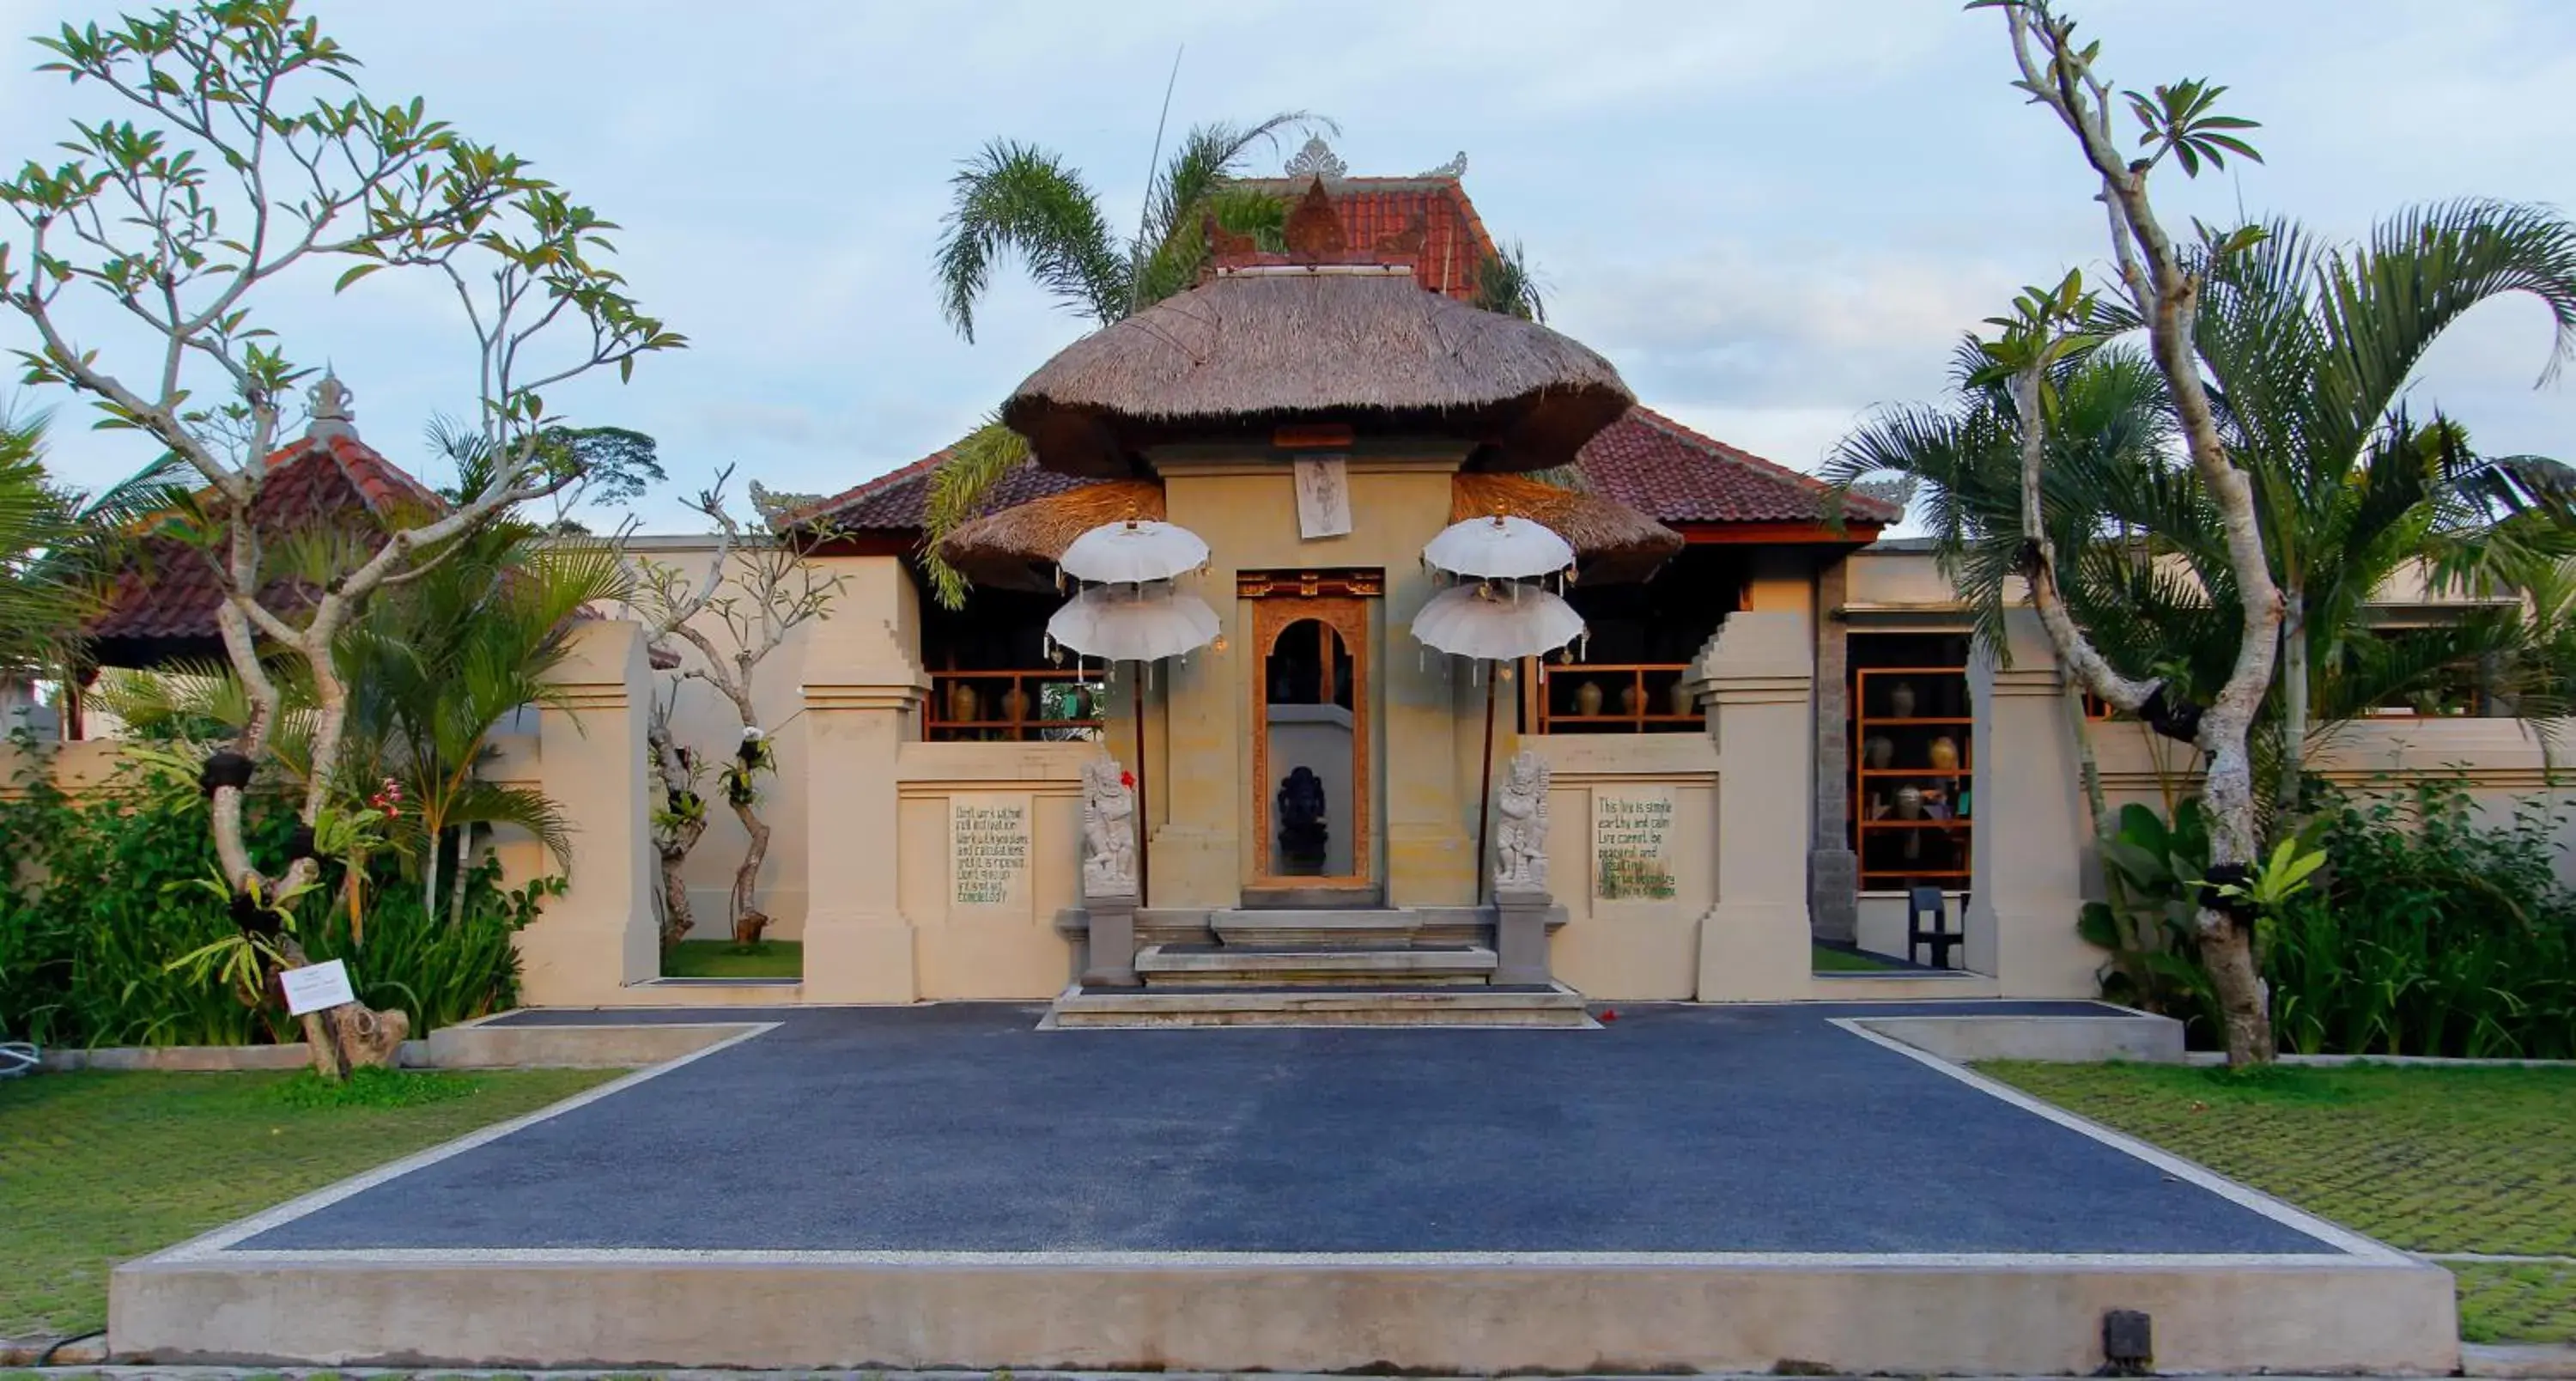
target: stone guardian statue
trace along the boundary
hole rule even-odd
[[[1551,772],[1549,766],[1532,752],[1522,751],[1510,759],[1506,780],[1497,802],[1496,853],[1493,876],[1497,892],[1546,892],[1548,879],[1547,835],[1549,826],[1548,796]]]
[[[1131,897],[1137,894],[1135,828],[1135,801],[1131,778],[1116,760],[1103,758],[1086,764],[1083,769],[1082,852],[1083,893],[1087,897]]]

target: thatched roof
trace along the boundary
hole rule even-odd
[[[1078,535],[1095,527],[1132,518],[1162,519],[1168,516],[1162,484],[1148,479],[1093,483],[1010,507],[960,525],[939,545],[939,554],[977,585],[1044,592],[1056,589],[1052,567]],[[1576,550],[1580,577],[1586,585],[1640,580],[1683,546],[1682,536],[1618,502],[1516,476],[1464,473],[1453,476],[1451,522],[1503,513],[1540,522],[1566,538]]]
[[[1461,472],[1453,477],[1451,522],[1502,514],[1530,519],[1563,536],[1576,550],[1578,575],[1585,586],[1642,579],[1684,546],[1683,535],[1618,501],[1517,476]]]
[[[1411,430],[1461,436],[1491,448],[1477,461],[1483,469],[1525,470],[1562,464],[1635,401],[1613,367],[1597,353],[1539,324],[1479,310],[1422,288],[1409,267],[1294,265],[1230,271],[1072,344],[1027,379],[1003,406],[1003,419],[1030,440],[1041,465],[1071,474],[1132,474],[1130,452],[1153,442],[1258,433],[1281,421],[1341,421],[1376,430]]]
[[[1050,568],[1077,536],[1092,528],[1133,518],[1161,520],[1167,516],[1162,484],[1149,480],[1124,480],[1091,484],[1002,509],[958,526],[939,544],[939,555],[977,585],[1045,592],[1055,589]]]

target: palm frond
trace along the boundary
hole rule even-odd
[[[973,340],[973,313],[1004,256],[1017,254],[1035,279],[1064,305],[1104,325],[1122,318],[1129,308],[1132,266],[1088,184],[1055,153],[1010,140],[995,140],[969,159],[951,178],[951,203],[935,258],[944,315],[965,340]]]
[[[477,826],[515,828],[530,834],[546,847],[561,867],[570,869],[572,822],[556,802],[534,788],[511,786],[475,779],[456,795],[447,821],[452,827]]]
[[[933,581],[934,595],[942,606],[953,609],[964,606],[969,582],[937,555],[937,545],[961,524],[979,515],[994,488],[1007,475],[1031,458],[1025,439],[993,416],[950,448],[949,456],[933,471],[925,507],[923,561]]]
[[[1481,258],[1476,268],[1474,305],[1481,309],[1545,324],[1546,318],[1543,287],[1536,272],[1529,264],[1524,246],[1517,241]]]

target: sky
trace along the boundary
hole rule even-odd
[[[1607,355],[1646,404],[1779,463],[1810,470],[1873,408],[1937,397],[1953,341],[2027,284],[2103,268],[2108,249],[2092,180],[2064,130],[2013,91],[2001,18],[1944,0],[1376,3],[881,4],[816,0],[443,0],[437,4],[320,0],[305,7],[364,64],[364,89],[380,100],[417,95],[468,134],[516,152],[620,226],[616,262],[644,307],[690,337],[690,348],[546,393],[552,411],[655,435],[674,482],[634,507],[653,532],[703,527],[678,502],[725,465],[778,491],[836,492],[948,444],[1085,325],[1006,271],[965,343],[939,315],[930,265],[956,164],[997,136],[1042,144],[1085,172],[1113,223],[1134,223],[1177,50],[1171,126],[1313,111],[1355,175],[1407,175],[1467,154],[1466,188],[1491,231],[1523,244],[1545,287],[1550,323]],[[2551,0],[2075,0],[2113,78],[2130,87],[2201,76],[2222,82],[2268,161],[2159,185],[2169,224],[2289,215],[2340,239],[2413,202],[2472,195],[2576,206],[2576,5]],[[450,300],[388,272],[335,296],[323,272],[280,283],[258,312],[297,361],[329,362],[353,391],[360,433],[396,462],[438,479],[423,427],[473,407],[472,341]],[[2439,344],[2414,385],[2413,406],[2459,417],[2483,450],[2576,457],[2576,382],[2535,388],[2552,343],[2540,305],[2513,299],[2480,309]],[[113,17],[102,4],[0,0],[0,148],[8,166],[47,156],[69,120],[111,114],[92,89],[28,71],[43,56],[24,36]],[[89,431],[83,403],[44,389],[18,389],[20,405],[56,407],[51,464],[74,485],[109,483],[152,459],[134,434]],[[92,308],[77,325],[111,370],[139,344]],[[0,347],[24,347],[32,333],[0,319]],[[1295,140],[1247,168],[1275,174]]]

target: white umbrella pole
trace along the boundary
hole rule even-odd
[[[1483,749],[1480,767],[1481,776],[1475,852],[1472,865],[1475,870],[1477,901],[1482,905],[1487,871],[1484,861],[1488,817],[1490,805],[1495,704],[1495,684],[1501,666],[1498,662],[1493,673],[1486,678]]]
[[[1133,694],[1135,725],[1135,799],[1136,803],[1138,908],[1145,905],[1149,869],[1150,820],[1147,811],[1147,772],[1145,758],[1146,743],[1144,661],[1136,662],[1137,676]]]

